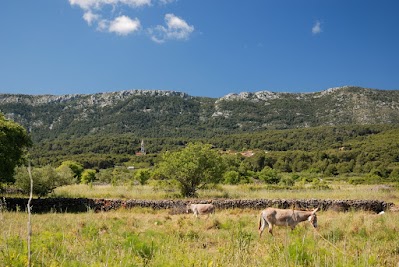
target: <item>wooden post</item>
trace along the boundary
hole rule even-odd
[[[30,180],[30,195],[27,206],[28,214],[28,221],[27,225],[28,229],[27,243],[28,249],[28,267],[31,267],[31,237],[32,233],[31,226],[31,203],[33,195],[33,180],[31,170],[31,164],[29,159],[28,168],[28,172]]]

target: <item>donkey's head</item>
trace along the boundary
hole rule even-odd
[[[190,213],[192,210],[192,205],[189,201],[188,204],[186,206],[186,213]]]

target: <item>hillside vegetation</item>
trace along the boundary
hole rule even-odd
[[[285,173],[307,172],[333,176],[343,174],[366,174],[377,182],[383,179],[399,180],[399,91],[388,91],[351,87],[340,87],[320,92],[303,94],[275,93],[265,91],[254,93],[231,94],[219,99],[192,97],[184,93],[167,91],[144,91],[136,90],[88,95],[41,96],[23,95],[0,95],[0,110],[6,117],[14,120],[29,129],[35,145],[30,152],[35,166],[43,166],[50,164],[56,167],[66,160],[73,160],[80,163],[87,169],[101,170],[117,166],[132,166],[148,168],[156,165],[162,152],[179,150],[192,142],[200,142],[211,145],[223,153],[231,171],[238,172],[241,177],[254,177],[266,167]],[[146,155],[138,154],[142,139],[145,143]],[[240,154],[246,151],[250,154]]]
[[[42,95],[0,95],[0,110],[7,118],[12,119],[31,131],[34,141],[58,139],[72,139],[92,135],[103,135],[132,134],[140,139],[168,137],[189,138],[211,137],[223,135],[277,129],[291,129],[308,127],[364,124],[392,124],[399,123],[399,91],[388,91],[368,89],[356,87],[340,87],[320,92],[303,94],[293,93],[275,93],[264,91],[253,93],[230,94],[219,99],[192,97],[184,93],[167,91],[150,91],[136,90],[88,95],[66,95],[62,96]]]

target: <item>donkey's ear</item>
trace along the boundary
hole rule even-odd
[[[319,208],[318,206],[317,208],[312,211],[313,214],[317,212]]]

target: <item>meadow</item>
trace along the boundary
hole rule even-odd
[[[91,211],[79,214],[65,213],[32,214],[32,266],[227,266],[399,266],[399,212],[386,212],[381,215],[363,211],[337,212],[328,210],[318,212],[318,222],[319,226],[316,230],[307,222],[300,223],[294,231],[284,227],[275,227],[273,236],[266,232],[259,239],[258,232],[258,225],[260,210],[250,209],[237,209],[217,210],[215,214],[208,218],[204,216],[197,219],[191,214],[173,214],[168,210],[155,210],[144,208],[135,208],[96,213]],[[228,196],[235,198],[290,198],[305,199],[309,198],[332,199],[377,199],[392,202],[398,205],[398,192],[396,187],[389,188],[372,185],[348,185],[340,183],[327,190],[308,189],[304,190],[269,190],[263,187],[253,186],[223,186],[198,192],[201,198],[210,198]],[[11,212],[3,209],[0,213],[0,266],[27,266],[27,214],[22,212]],[[54,194],[81,197],[94,197],[106,195],[110,198],[157,198],[172,197],[149,186],[117,187],[80,185],[56,189]]]
[[[257,228],[259,210],[221,210],[209,218],[204,217],[197,219],[190,214],[170,215],[167,210],[156,211],[148,209],[135,209],[114,211],[106,213],[60,214],[33,214],[32,219],[32,266],[396,266],[399,262],[399,243],[398,228],[399,213],[387,213],[379,215],[362,212],[339,213],[331,211],[319,212],[319,226],[316,231],[308,222],[300,224],[294,231],[284,227],[276,227],[273,237],[267,232],[259,239]],[[0,266],[27,266],[27,239],[26,214],[15,212],[2,212],[0,222],[1,231],[0,240]]]
[[[211,188],[198,190],[198,198],[203,199],[221,198],[242,199],[259,199],[263,198],[268,199],[339,199],[343,200],[348,199],[361,199],[368,200],[376,199],[394,203],[399,206],[399,190],[398,186],[394,184],[388,185],[372,185],[368,184],[354,185],[340,181],[341,182],[330,182],[328,189],[322,189],[306,187],[287,189],[273,189],[266,185],[262,184],[222,185],[216,185]],[[179,193],[177,189],[165,190],[149,185],[136,185],[132,186],[118,185],[98,185],[76,184],[56,188],[51,197],[94,198],[127,199],[173,199],[179,197]]]

